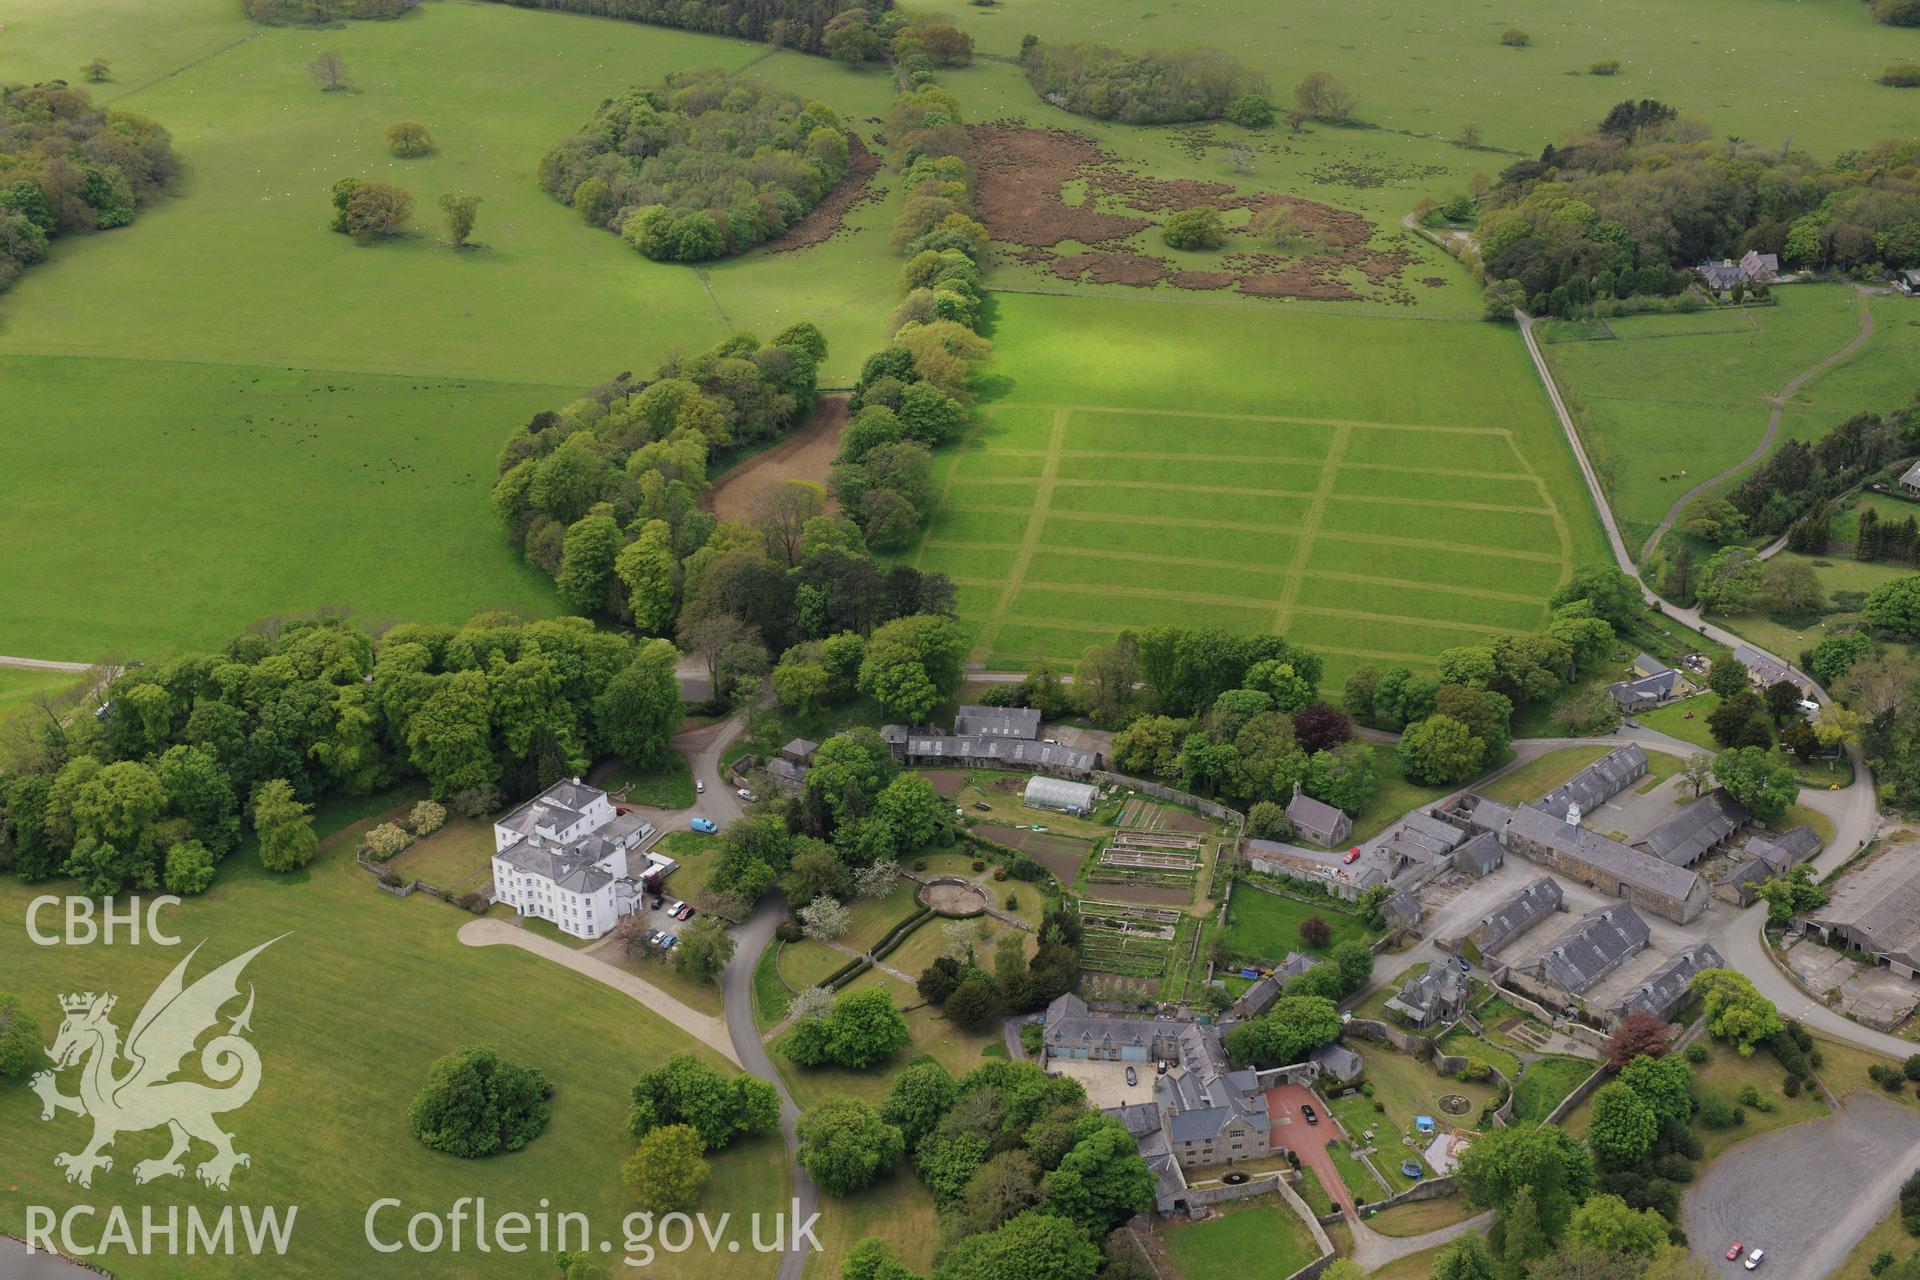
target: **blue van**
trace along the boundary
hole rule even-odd
[[[691,829],[697,832],[708,833],[713,833],[717,831],[717,824],[708,818],[700,817],[695,817],[691,819]]]

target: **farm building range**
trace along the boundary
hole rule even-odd
[[[957,709],[953,734],[941,734],[898,725],[882,726],[881,735],[898,761],[915,768],[990,768],[1019,769],[1085,781],[1101,765],[1098,753],[1039,739],[1041,712],[1031,708],[998,708],[964,704]]]

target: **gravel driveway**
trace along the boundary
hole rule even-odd
[[[1851,1099],[1833,1116],[1764,1134],[1728,1149],[1684,1194],[1682,1220],[1693,1253],[1720,1275],[1745,1275],[1722,1255],[1734,1239],[1766,1251],[1765,1271],[1771,1280],[1818,1280],[1832,1272],[1854,1246],[1892,1207],[1901,1184],[1920,1160],[1920,1113],[1868,1094]]]

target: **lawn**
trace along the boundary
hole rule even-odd
[[[1366,1219],[1368,1227],[1380,1234],[1395,1237],[1415,1236],[1450,1225],[1472,1216],[1476,1212],[1459,1193],[1428,1200],[1411,1202],[1393,1207]]]
[[[0,716],[40,696],[55,696],[70,690],[85,677],[73,672],[0,666]]]
[[[763,1030],[784,1020],[793,994],[778,974],[778,943],[764,949],[756,964],[753,976],[753,1000],[756,1023]]]
[[[1,652],[85,661],[113,647],[151,660],[183,646],[219,642],[253,619],[335,604],[363,618],[453,622],[497,604],[560,612],[558,594],[510,550],[487,505],[498,445],[512,427],[627,369],[648,376],[662,353],[813,318],[830,339],[824,384],[849,384],[897,300],[897,260],[881,243],[892,212],[884,202],[856,209],[851,232],[801,253],[754,254],[707,271],[649,262],[547,196],[534,181],[539,158],[609,95],[684,67],[714,65],[794,78],[857,121],[881,115],[891,90],[883,73],[823,75],[829,64],[747,42],[490,4],[424,6],[400,21],[338,23],[325,30],[251,26],[231,0],[156,0],[133,19],[113,0],[16,0],[7,12],[7,79],[73,78],[80,60],[101,55],[115,70],[98,97],[167,126],[186,169],[177,194],[113,235],[65,242],[0,302],[0,375],[10,408],[38,425],[0,440],[11,497],[0,517]],[[328,186],[349,174],[395,181],[415,195],[418,235],[365,249],[326,231]],[[456,189],[482,196],[474,252],[439,249],[438,195]],[[427,123],[440,149],[425,160],[392,159],[381,131],[406,117]],[[346,61],[350,92],[318,93],[304,66],[323,47]]]
[[[1728,1147],[1748,1137],[1828,1114],[1825,1104],[1816,1091],[1803,1090],[1798,1098],[1786,1098],[1782,1089],[1784,1072],[1770,1051],[1759,1048],[1751,1058],[1743,1058],[1723,1042],[1711,1041],[1709,1061],[1694,1068],[1693,1092],[1696,1099],[1705,1091],[1716,1092],[1736,1105],[1741,1088],[1751,1084],[1762,1098],[1772,1102],[1774,1110],[1767,1112],[1744,1106],[1744,1123],[1715,1131],[1702,1125],[1696,1115],[1692,1125],[1701,1140],[1708,1163]],[[1836,1095],[1844,1095],[1847,1086],[1828,1081]],[[1819,1072],[1825,1080],[1835,1066],[1830,1060]],[[1823,1057],[1829,1052],[1822,1044]]]
[[[1691,743],[1708,755],[1717,755],[1722,748],[1714,740],[1708,727],[1708,718],[1719,706],[1719,696],[1708,691],[1633,716],[1641,726]],[[1851,764],[1847,759],[1803,761],[1791,753],[1776,749],[1775,753],[1779,762],[1793,770],[1803,787],[1823,789],[1850,784],[1852,776]]]
[[[808,1258],[804,1275],[811,1280],[838,1280],[843,1257],[856,1241],[872,1235],[891,1242],[905,1266],[916,1273],[929,1272],[939,1235],[939,1222],[931,1195],[915,1174],[910,1160],[904,1160],[876,1184],[850,1197],[824,1197],[817,1233],[822,1249]]]
[[[1456,1029],[1440,1042],[1438,1047],[1441,1052],[1455,1056],[1476,1058],[1499,1070],[1510,1083],[1519,1075],[1519,1060],[1513,1053],[1489,1040],[1475,1036],[1463,1029]]]
[[[489,819],[467,819],[451,814],[446,824],[428,837],[416,841],[388,864],[398,874],[416,879],[456,895],[479,889],[491,881],[491,861],[495,848],[493,825]]]
[[[1514,333],[1489,326],[1180,302],[1000,294],[991,326],[998,353],[976,427],[935,465],[945,495],[912,561],[955,577],[962,620],[975,630],[974,657],[993,666],[1020,666],[1041,655],[1070,666],[1086,646],[1126,626],[1180,623],[1247,631],[1278,630],[1326,655],[1329,688],[1365,660],[1431,666],[1440,649],[1543,623],[1545,599],[1577,563],[1601,556],[1597,527]],[[1189,370],[1209,365],[1236,369],[1238,377],[1193,387]]]
[[[60,992],[113,991],[122,1002],[114,1017],[124,1031],[147,996],[196,944],[190,979],[269,939],[280,938],[251,963],[243,980],[257,991],[249,1038],[259,1048],[263,1080],[251,1104],[222,1118],[254,1163],[236,1172],[231,1194],[206,1189],[193,1179],[135,1186],[130,1166],[163,1150],[163,1135],[126,1133],[89,1192],[65,1183],[53,1154],[76,1149],[84,1126],[70,1117],[43,1125],[37,1099],[23,1088],[0,1090],[0,1130],[9,1134],[8,1180],[18,1191],[0,1203],[0,1231],[22,1232],[22,1204],[117,1203],[136,1215],[142,1205],[192,1205],[211,1213],[230,1201],[301,1206],[293,1245],[271,1268],[279,1276],[460,1276],[525,1274],[525,1261],[471,1253],[375,1254],[365,1245],[361,1220],[372,1201],[393,1194],[417,1210],[483,1192],[498,1210],[537,1211],[541,1199],[588,1213],[604,1232],[632,1207],[618,1170],[632,1146],[621,1125],[632,1079],[677,1051],[724,1063],[661,1018],[600,983],[511,947],[467,948],[453,936],[468,916],[422,894],[402,900],[379,892],[350,858],[361,833],[379,817],[403,813],[413,797],[392,793],[323,809],[322,828],[336,831],[306,871],[278,877],[260,871],[249,849],[230,858],[210,892],[167,913],[180,948],[117,945],[52,950],[32,946],[23,928],[0,929],[0,967],[48,1038],[57,1025]],[[426,1151],[410,1135],[403,1113],[434,1059],[476,1040],[543,1071],[554,1086],[551,1121],[525,1150],[472,1163]],[[789,1193],[784,1153],[777,1136],[745,1141],[718,1158],[700,1209],[740,1215],[783,1207]],[[127,1256],[117,1251],[98,1260],[129,1279],[246,1276],[259,1267],[227,1258]],[[767,1277],[773,1268],[756,1254],[664,1258],[665,1275]],[[73,889],[67,884],[24,886],[0,880],[0,915],[19,922],[29,896]],[[539,992],[538,999],[503,998],[502,993]]]
[[[1227,926],[1217,937],[1232,952],[1256,957],[1278,964],[1290,951],[1323,956],[1344,940],[1370,942],[1378,935],[1359,918],[1332,902],[1310,903],[1237,884],[1229,901]],[[1309,947],[1300,936],[1300,924],[1310,916],[1318,916],[1330,926],[1330,939],[1323,948]]]
[[[1359,1142],[1361,1133],[1372,1129],[1378,1153],[1373,1162],[1397,1193],[1413,1183],[1399,1170],[1400,1161],[1419,1158],[1418,1152],[1400,1139],[1414,1132],[1414,1117],[1423,1115],[1467,1129],[1478,1128],[1480,1110],[1495,1100],[1497,1093],[1491,1082],[1467,1082],[1438,1075],[1429,1066],[1406,1055],[1368,1043],[1354,1046],[1366,1062],[1366,1080],[1374,1086],[1371,1100],[1354,1092],[1329,1102],[1349,1133]],[[1438,1104],[1445,1094],[1462,1094],[1472,1103],[1467,1115],[1449,1116]],[[1497,1057],[1500,1052],[1496,1047],[1488,1057]],[[1384,1111],[1375,1111],[1376,1102],[1384,1107]]]
[[[963,0],[932,0],[922,8],[945,15],[974,32],[983,51],[1012,57],[1029,30],[1045,40],[1097,39],[1126,47],[1208,45],[1226,48],[1271,77],[1280,100],[1306,68],[1328,68],[1355,89],[1361,118],[1387,127],[1379,130],[1321,130],[1385,151],[1400,130],[1429,142],[1420,158],[1442,164],[1450,151],[1492,174],[1509,161],[1504,155],[1434,144],[1471,120],[1485,129],[1485,145],[1536,154],[1542,144],[1602,115],[1613,103],[1627,96],[1691,102],[1716,131],[1772,140],[1791,134],[1796,145],[1825,156],[1861,143],[1861,120],[1877,122],[1869,136],[1920,130],[1920,102],[1872,82],[1887,61],[1920,58],[1920,33],[1882,27],[1850,0],[1752,5],[1729,0],[1699,0],[1682,8],[1639,0],[1604,8],[1529,0],[1471,16],[1449,8],[1315,0],[1277,14],[1242,2],[1175,10],[1160,6],[1122,9],[1082,0],[1009,13],[975,8]],[[1781,95],[1753,73],[1756,66],[1791,66],[1805,95]],[[1614,78],[1577,74],[1598,58],[1617,58],[1624,66]],[[1505,47],[1498,37],[1511,24],[1526,30],[1533,42],[1525,49]]]
[[[829,1066],[801,1070],[772,1049],[773,1060],[798,1105],[805,1109],[834,1096],[853,1096],[878,1105],[883,1101],[898,1071],[924,1057],[932,1057],[957,1078],[982,1063],[985,1046],[1002,1040],[997,1024],[982,1033],[963,1032],[953,1027],[930,1005],[907,1010],[905,1015],[913,1041],[889,1061],[867,1072]],[[914,989],[877,970],[870,970],[848,985],[848,990],[886,989],[896,1006],[904,1009],[919,1002]]]
[[[1328,1153],[1356,1205],[1368,1203],[1386,1198],[1387,1194],[1364,1162],[1352,1153],[1346,1144],[1337,1141],[1326,1145]],[[1350,1140],[1357,1145],[1362,1141],[1356,1136]]]
[[[1841,349],[1859,333],[1861,311],[1853,290],[1840,284],[1807,284],[1777,290],[1778,305],[1745,309],[1745,325],[1725,324],[1726,314],[1639,316],[1607,321],[1612,340],[1551,343],[1543,348],[1631,549],[1636,553],[1676,500],[1695,484],[1739,463],[1764,435],[1771,397],[1793,376]]]
[[[674,750],[658,768],[642,772],[616,757],[608,763],[612,766],[605,775],[594,780],[595,785],[609,792],[625,792],[616,798],[625,804],[667,809],[681,809],[693,806],[696,793],[687,758]]]
[[[1281,1196],[1268,1196],[1221,1207],[1208,1221],[1168,1226],[1162,1235],[1168,1252],[1182,1280],[1284,1280],[1320,1256],[1309,1227]]]
[[[1373,752],[1376,786],[1375,794],[1354,822],[1349,842],[1361,842],[1372,838],[1399,821],[1412,809],[1432,805],[1457,788],[1424,786],[1406,779],[1397,750],[1390,746],[1375,745]]]
[[[1317,1173],[1310,1167],[1303,1165],[1300,1170],[1301,1178],[1295,1189],[1302,1199],[1317,1216],[1329,1214],[1333,1211],[1333,1201],[1327,1189],[1323,1186]]]
[[[1591,1076],[1599,1064],[1595,1061],[1572,1057],[1551,1056],[1537,1059],[1530,1064],[1515,1086],[1514,1122],[1519,1123],[1542,1121],[1581,1083]]]
[[[1509,805],[1517,805],[1541,797],[1608,752],[1611,745],[1597,744],[1590,746],[1568,747],[1550,751],[1517,767],[1496,779],[1477,788],[1480,794]]]

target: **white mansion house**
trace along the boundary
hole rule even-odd
[[[653,826],[638,815],[617,813],[606,792],[573,778],[555,784],[494,824],[496,851],[492,859],[494,900],[514,908],[520,915],[545,919],[569,934],[588,939],[600,937],[635,908],[647,876],[663,877],[678,865],[670,859],[653,853],[644,854],[635,874],[629,867],[629,854],[652,834]]]

